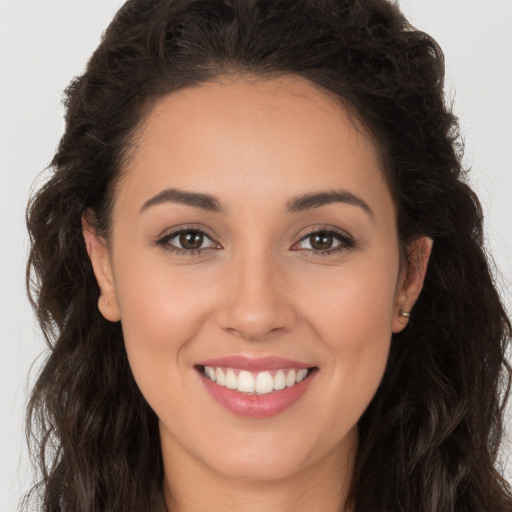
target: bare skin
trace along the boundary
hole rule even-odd
[[[336,449],[322,460],[302,471],[296,472],[285,478],[256,480],[227,477],[189,457],[178,457],[179,463],[174,463],[176,453],[181,450],[174,444],[163,449],[174,456],[166,458],[165,465],[166,479],[164,483],[164,495],[169,510],[177,510],[185,512],[200,512],[206,509],[218,511],[240,511],[255,512],[273,510],[292,512],[306,510],[316,510],[330,512],[340,512],[341,504],[346,496],[346,488],[351,476],[355,453],[343,453]],[[198,492],[198,482],[205,486]]]
[[[99,307],[106,319],[122,322],[127,352],[136,382],[159,418],[165,473],[164,492],[167,508],[181,512],[241,510],[245,512],[315,510],[340,512],[349,488],[358,444],[357,423],[376,391],[385,369],[392,333],[405,329],[408,319],[399,313],[411,310],[421,290],[432,242],[424,237],[407,246],[410,264],[401,261],[394,204],[383,174],[377,148],[361,126],[328,94],[296,76],[263,81],[236,77],[189,88],[160,99],[140,130],[115,198],[111,236],[107,244],[84,220],[84,236],[101,292]],[[204,375],[198,370],[198,362],[228,356],[288,358],[312,368],[305,394],[280,413],[254,419],[225,409],[206,391]]]

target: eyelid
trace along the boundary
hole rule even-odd
[[[210,234],[208,229],[200,225],[191,224],[189,225],[184,225],[178,226],[165,230],[163,234],[159,235],[154,243],[154,245],[163,249],[169,252],[184,256],[191,256],[200,254],[207,251],[221,249],[222,245],[217,241],[215,236]],[[185,249],[169,243],[174,238],[184,233],[188,233],[193,232],[200,234],[212,242],[216,246],[196,249]]]
[[[207,226],[201,223],[185,223],[179,224],[167,227],[159,232],[156,236],[157,241],[164,238],[168,237],[170,235],[185,231],[197,231],[203,233],[210,238],[214,240],[217,238],[211,229]]]
[[[326,255],[352,249],[357,246],[356,241],[352,235],[346,231],[336,227],[328,225],[320,225],[309,229],[306,233],[299,235],[299,239],[292,245],[291,250],[307,252],[317,255]],[[326,233],[334,236],[340,243],[331,249],[319,250],[299,248],[294,248],[309,237],[318,233]]]
[[[159,235],[154,245],[160,247],[165,250],[179,255],[188,256],[198,255],[213,250],[218,250],[223,248],[215,236],[210,234],[208,229],[205,226],[194,224],[173,227],[163,232],[166,234]],[[318,226],[310,227],[307,232],[301,234],[296,242],[294,242],[290,248],[291,250],[311,253],[315,255],[325,255],[348,250],[355,248],[357,245],[353,236],[345,230],[329,225],[320,225]],[[195,232],[200,234],[212,242],[215,246],[195,249],[184,249],[168,242],[183,233]],[[302,241],[318,233],[322,233],[332,235],[339,243],[335,246],[329,249],[319,250],[297,247]]]

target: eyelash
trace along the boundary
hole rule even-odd
[[[202,255],[205,251],[216,250],[223,248],[214,239],[201,229],[193,227],[186,227],[175,231],[167,235],[156,241],[155,245],[163,248],[165,251],[182,256],[188,257]],[[327,256],[347,250],[352,249],[356,247],[356,243],[352,237],[347,233],[330,228],[316,228],[305,235],[297,242],[292,246],[292,250],[299,251],[303,250],[312,253],[316,256]],[[192,234],[201,236],[212,243],[215,247],[209,247],[194,249],[186,249],[178,247],[170,243],[171,240],[184,234]],[[332,236],[333,239],[340,243],[336,246],[329,249],[321,250],[293,248],[315,235],[323,235]]]
[[[220,244],[214,241],[214,239],[201,229],[193,227],[185,227],[172,232],[158,240],[155,245],[162,247],[165,251],[186,257],[191,256],[200,256],[204,251],[217,250],[221,248]],[[209,240],[216,247],[210,247],[194,249],[186,249],[178,247],[170,243],[171,240],[184,234],[192,234],[202,236],[205,240]]]
[[[327,256],[355,248],[356,244],[355,240],[348,233],[330,228],[316,228],[303,236],[302,236],[300,240],[291,247],[296,246],[315,235],[325,235],[332,236],[334,240],[339,241],[338,245],[329,249],[322,250],[304,249],[303,250],[314,253],[315,256]],[[300,248],[295,250],[301,250]]]

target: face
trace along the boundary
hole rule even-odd
[[[121,320],[129,360],[137,384],[160,420],[163,451],[178,460],[192,460],[221,474],[251,479],[278,479],[355,452],[357,445],[357,422],[377,390],[386,365],[392,332],[399,332],[407,323],[398,311],[410,309],[420,290],[424,267],[401,267],[394,205],[384,177],[376,147],[360,125],[333,98],[302,79],[290,77],[270,80],[225,79],[176,92],[160,100],[141,128],[116,194],[111,235],[108,246],[85,225],[84,233],[101,291],[99,308],[108,320]]]

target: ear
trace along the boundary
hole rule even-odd
[[[116,322],[120,320],[120,316],[112,270],[109,257],[108,246],[106,240],[97,233],[95,229],[87,219],[84,214],[82,217],[82,231],[86,247],[100,291],[100,296],[98,302],[98,308],[103,316],[108,320],[112,322]]]
[[[420,237],[409,244],[406,249],[407,257],[407,261],[403,265],[395,295],[395,305],[393,315],[392,333],[397,333],[403,331],[409,320],[409,315],[413,315],[411,311],[422,289],[433,244],[433,240],[428,237]]]

